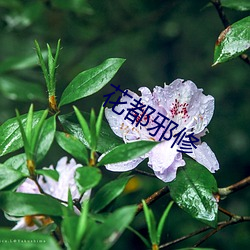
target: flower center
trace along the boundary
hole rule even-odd
[[[175,98],[175,102],[173,102],[171,106],[172,106],[170,110],[172,117],[173,118],[175,118],[177,116],[183,119],[185,123],[189,117],[187,108],[189,104],[188,105],[185,101],[185,103],[181,103],[176,99]]]

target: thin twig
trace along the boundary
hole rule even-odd
[[[237,224],[243,222],[245,222],[250,221],[250,217],[248,216],[236,216],[236,215],[229,221],[225,221],[222,223],[215,229],[210,232],[197,242],[193,247],[196,247],[200,245],[209,238],[216,233],[226,227],[230,225]]]
[[[218,207],[219,212],[220,211],[231,218],[235,216],[235,215],[230,212],[227,210],[221,207]]]
[[[40,193],[48,196],[62,203],[68,204],[68,202],[55,197],[45,192],[44,191],[37,180],[38,179],[32,179],[36,184],[38,188]]]
[[[155,174],[143,171],[138,169],[134,169],[134,172],[136,172],[142,175],[143,175],[156,178]]]
[[[229,221],[223,221],[218,223],[218,227],[201,239],[203,240],[201,243],[201,240],[197,243],[194,245],[197,246],[206,240],[208,238],[217,232],[226,227],[230,225],[239,223],[244,222],[250,221],[250,217],[245,216],[245,217],[238,216],[234,215],[234,217]],[[166,243],[159,246],[159,248],[165,248],[183,241],[194,236],[213,229],[212,227],[208,226],[207,226],[191,233],[174,240]],[[206,239],[205,238],[206,236]]]
[[[176,244],[187,239],[199,234],[211,229],[211,227],[209,226],[202,228],[198,230],[186,235],[172,241],[166,243],[159,246],[159,248],[163,248],[168,247],[172,245]]]
[[[219,188],[218,191],[219,195],[223,198],[229,195],[230,194],[240,190],[250,185],[250,176],[249,176],[245,178],[240,181],[229,186],[224,188]]]
[[[211,2],[215,7],[221,20],[225,29],[226,28],[231,25],[230,24],[230,23],[226,15],[225,14],[225,13],[221,4],[221,1],[219,0],[211,0]],[[239,57],[245,62],[249,65],[250,65],[250,60],[247,54],[241,54]]]
[[[145,200],[146,204],[149,205],[151,204],[161,197],[168,193],[169,193],[169,189],[166,185],[166,187],[164,187],[157,191],[147,198]],[[137,210],[136,214],[140,213],[143,209],[143,205],[141,202],[139,205],[138,203]]]

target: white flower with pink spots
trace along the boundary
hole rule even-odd
[[[147,130],[156,126],[155,120],[160,120],[159,113],[167,118],[178,124],[178,127],[173,132],[172,137],[169,130],[165,135],[166,140],[156,146],[148,153],[143,156],[130,161],[113,164],[107,164],[106,169],[113,171],[127,171],[133,169],[146,158],[149,158],[148,165],[154,172],[157,177],[165,182],[169,182],[175,179],[178,167],[185,166],[185,162],[182,157],[182,153],[177,151],[180,145],[174,144],[175,139],[173,136],[185,128],[186,135],[194,134],[195,137],[199,139],[204,136],[207,130],[206,128],[212,117],[214,110],[214,97],[202,94],[203,89],[198,89],[192,81],[185,81],[181,79],[177,79],[170,84],[163,87],[156,86],[152,92],[146,87],[140,87],[141,97],[131,91],[126,92],[133,98],[124,95],[119,102],[128,102],[125,104],[119,104],[114,109],[118,112],[123,112],[119,116],[109,108],[105,108],[105,115],[111,127],[115,134],[123,139],[126,144],[138,140],[149,140],[158,141],[164,129],[162,127],[157,134],[152,133],[153,130]],[[204,166],[212,173],[219,169],[219,164],[214,154],[208,145],[200,140],[192,151],[188,155]],[[132,108],[131,103],[134,99],[138,100],[141,98],[142,103],[155,109],[154,113],[144,117],[145,121],[141,120],[145,125],[148,117],[148,123],[145,127],[140,124],[137,126],[127,119],[124,119],[127,113],[127,109]]]

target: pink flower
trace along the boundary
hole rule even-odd
[[[105,113],[107,119],[112,129],[117,136],[122,137],[125,143],[141,140],[149,140],[158,141],[164,129],[161,127],[158,133],[154,135],[153,130],[147,129],[157,127],[155,121],[160,122],[164,116],[168,118],[165,127],[172,121],[179,125],[173,132],[171,137],[170,128],[165,135],[166,140],[156,146],[147,154],[133,160],[116,164],[107,164],[106,169],[113,171],[127,171],[133,169],[146,158],[149,158],[148,165],[154,172],[157,177],[165,182],[169,182],[175,179],[178,167],[185,166],[185,162],[182,157],[182,153],[176,150],[180,150],[180,145],[174,144],[175,138],[173,136],[185,128],[186,135],[194,134],[195,137],[199,139],[204,136],[207,130],[206,128],[212,117],[214,110],[214,98],[209,95],[207,96],[202,93],[203,89],[198,89],[192,81],[185,81],[181,79],[177,79],[170,84],[163,87],[156,86],[152,93],[147,87],[140,87],[141,97],[130,91],[126,92],[133,98],[124,95],[119,102],[128,102],[125,104],[119,104],[113,109],[122,115],[117,114],[107,107]],[[208,169],[212,173],[219,169],[219,164],[214,154],[208,145],[204,142],[199,141],[194,149],[187,154]],[[125,118],[128,112],[127,109],[132,108],[131,103],[135,103],[134,99],[138,100],[141,98],[141,103],[145,104],[144,111],[148,105],[156,111],[143,119],[138,126],[131,121]],[[149,114],[150,110],[145,114]]]
[[[76,164],[75,160],[71,159],[68,163],[67,157],[64,157],[59,160],[55,169],[52,165],[48,168],[43,168],[46,169],[56,170],[59,174],[59,178],[57,182],[55,180],[46,176],[39,176],[38,182],[41,187],[45,193],[50,195],[61,200],[66,201],[68,200],[68,191],[70,188],[72,199],[79,199],[80,195],[79,191],[78,191],[74,177],[76,169],[82,165]],[[42,226],[52,222],[49,217],[41,216],[25,216],[20,219],[17,224],[12,230],[22,230],[33,231],[38,229],[38,225]],[[15,190],[22,193],[41,194],[35,182],[28,178]],[[90,190],[85,192],[80,202],[81,202],[89,198],[90,194]],[[33,222],[36,221],[36,224]],[[75,212],[78,213],[78,211]]]

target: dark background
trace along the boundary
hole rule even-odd
[[[92,0],[23,1],[19,0],[4,1],[0,0],[0,62],[17,57],[25,58],[35,53],[33,40],[37,39],[41,47],[46,50],[46,42],[54,49],[58,39],[62,39],[62,48],[59,58],[59,67],[57,73],[57,95],[59,100],[63,90],[67,85],[78,73],[99,64],[107,58],[116,57],[126,58],[126,62],[112,81],[116,85],[120,84],[122,89],[128,88],[136,92],[140,86],[147,86],[152,90],[155,85],[163,86],[163,82],[170,83],[177,78],[190,79],[200,88],[204,88],[204,93],[215,97],[215,110],[213,118],[208,127],[210,132],[204,139],[210,146],[216,155],[220,164],[220,170],[214,175],[220,188],[238,181],[249,174],[249,140],[250,136],[249,129],[250,116],[249,107],[250,99],[249,66],[238,58],[212,68],[214,44],[223,27],[215,9],[211,6],[204,8],[209,1],[187,1],[175,0],[171,1],[149,0],[108,0],[104,1]],[[249,245],[249,236],[250,230],[249,223],[243,223],[226,229],[220,232],[207,241],[204,246],[230,250],[239,249],[247,249]],[[162,240],[163,243],[181,236],[204,226],[200,223],[195,221],[174,205],[167,222]],[[155,180],[148,177],[139,177],[139,185],[136,191],[125,195],[119,200],[120,204],[135,203],[146,197],[164,185],[160,180]],[[250,196],[247,189],[231,195],[227,200],[221,202],[221,206],[236,214],[243,215],[249,215],[250,210],[249,201]],[[14,100],[0,91],[0,124],[15,115],[14,109],[18,108],[22,114],[27,112],[30,102]],[[13,70],[6,72],[2,76],[10,76],[25,81],[41,85],[46,93],[43,77],[39,66],[22,70]],[[98,93],[75,103],[81,110],[89,111],[92,106],[97,111],[103,101],[103,95],[111,92],[111,87],[107,86]],[[139,240],[127,231],[112,249],[144,249]],[[47,166],[51,163],[55,164],[61,156],[66,154],[54,143],[52,149],[40,167]],[[170,198],[162,198],[152,207],[158,219]],[[226,13],[232,23],[248,15],[250,12],[239,12],[226,9]],[[142,214],[135,219],[134,225],[137,229],[146,234],[144,219]],[[45,103],[34,100],[36,111],[46,107]],[[191,246],[200,238],[196,238],[176,247]],[[73,108],[69,105],[62,108],[62,113],[71,112]],[[117,174],[104,171],[106,178],[115,178]],[[2,217],[1,221],[6,225],[6,220]],[[219,219],[227,219],[222,215]],[[145,162],[142,167],[146,166]]]

